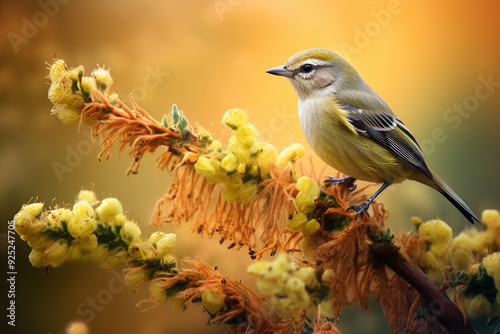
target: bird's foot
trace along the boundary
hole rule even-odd
[[[355,190],[357,186],[357,185],[353,183],[356,181],[356,178],[349,176],[348,176],[344,178],[338,178],[331,176],[326,179],[325,178],[324,185],[327,187],[334,185],[343,184],[347,184],[350,191],[354,191]]]
[[[365,212],[367,216],[369,216],[368,211],[368,209],[372,201],[370,200],[368,200],[366,201],[360,205],[356,206],[357,205],[350,205],[346,210],[347,213],[349,210],[353,209],[355,213],[355,214],[356,219],[361,213]]]

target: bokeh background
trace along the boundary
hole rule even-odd
[[[296,52],[312,47],[322,47],[336,51],[345,57],[404,121],[425,149],[428,163],[479,214],[485,208],[500,208],[499,144],[500,96],[500,2],[487,0],[472,2],[388,0],[367,1],[203,0],[177,1],[43,0],[37,1],[1,1],[0,6],[0,192],[2,272],[6,272],[6,225],[25,202],[37,196],[47,204],[72,202],[80,188],[93,188],[100,198],[109,196],[118,197],[132,217],[149,233],[148,221],[155,202],[167,189],[170,177],[154,169],[155,157],[145,157],[138,175],[124,177],[130,161],[125,153],[119,159],[116,150],[110,160],[98,164],[96,156],[100,149],[91,149],[87,130],[77,131],[77,125],[66,126],[49,113],[51,105],[47,98],[47,65],[56,55],[70,66],[82,65],[89,72],[99,64],[111,68],[115,90],[123,99],[132,91],[143,108],[159,120],[175,102],[191,122],[196,121],[216,134],[227,135],[219,121],[225,110],[236,106],[246,109],[264,139],[272,143],[280,150],[292,142],[300,142],[311,152],[302,133],[296,113],[297,100],[291,86],[285,80],[265,74],[265,70],[282,64]],[[69,263],[46,274],[39,268],[32,268],[28,261],[29,246],[18,238],[16,242],[16,294],[17,320],[15,328],[6,328],[5,317],[1,321],[1,333],[62,333],[68,321],[90,319],[92,300],[113,292],[104,305],[99,302],[88,325],[92,333],[220,333],[224,328],[205,326],[207,318],[199,306],[192,306],[185,312],[175,312],[166,304],[151,314],[135,310],[135,303],[147,296],[146,288],[135,294],[120,285],[113,272],[100,271],[94,263]],[[387,223],[391,231],[410,230],[412,214],[424,218],[442,217],[457,231],[469,224],[456,209],[437,193],[419,184],[409,182],[389,188],[380,198],[391,213]],[[179,256],[201,259],[254,286],[256,282],[245,273],[250,260],[244,251],[228,250],[217,241],[190,234],[189,226],[179,229],[169,225],[166,230],[178,233]],[[391,333],[375,303],[369,311],[360,314],[357,305],[347,309],[338,327],[345,333]],[[59,175],[54,171],[54,163],[66,164],[71,170]],[[495,82],[488,88],[478,88],[482,80]],[[448,109],[465,105],[463,115]],[[78,158],[67,161],[70,151],[77,152]],[[312,154],[317,170],[323,167],[322,163]],[[3,301],[7,291],[0,291]]]

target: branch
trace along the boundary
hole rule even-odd
[[[394,245],[390,247],[376,247],[381,245],[376,243],[370,247],[377,259],[385,264],[414,288],[429,305],[428,309],[450,333],[458,333],[471,334],[476,333],[472,328],[470,324],[457,307],[437,285],[417,266],[411,263],[407,254],[398,249],[398,246]]]

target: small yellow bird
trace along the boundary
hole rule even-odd
[[[469,207],[426,165],[421,149],[409,130],[382,99],[364,82],[355,69],[336,53],[324,49],[314,48],[297,53],[288,60],[285,65],[270,69],[267,73],[286,77],[291,83],[298,98],[298,110],[301,126],[309,143],[318,156],[329,165],[348,176],[342,179],[330,177],[327,182],[352,184],[357,179],[383,184],[367,201],[358,206],[349,206],[358,214],[367,210],[372,201],[389,185],[409,179],[422,183],[439,191],[472,223],[479,220]]]

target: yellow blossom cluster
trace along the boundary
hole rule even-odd
[[[482,222],[487,229],[479,231],[474,227],[461,232],[453,238],[451,229],[444,221],[437,219],[423,223],[421,219],[414,217],[413,221],[418,227],[418,232],[427,244],[427,250],[420,253],[418,261],[420,266],[432,280],[439,285],[443,283],[444,276],[443,269],[443,264],[452,266],[451,276],[458,282],[465,281],[465,285],[460,286],[460,299],[468,316],[475,317],[483,315],[492,316],[500,315],[500,254],[499,250],[500,232],[500,213],[496,210],[485,210],[482,214]],[[454,298],[454,291],[450,288],[447,292],[452,301]]]
[[[421,253],[418,260],[419,261],[419,265],[430,278],[439,285],[443,280],[443,258],[445,253],[452,238],[452,229],[443,221],[439,219],[431,220],[423,223],[414,218],[414,222],[420,223],[417,230],[428,245],[428,250]]]
[[[474,263],[475,259],[480,259],[487,255],[492,250],[500,250],[500,213],[496,210],[484,210],[482,214],[481,220],[486,229],[479,232],[476,228],[471,228],[463,231],[454,238],[450,245],[448,256],[449,262],[460,270],[464,270]]]
[[[296,197],[295,201],[298,211],[293,214],[292,218],[288,220],[287,229],[293,232],[302,232],[305,237],[301,240],[301,245],[303,252],[307,252],[310,236],[321,228],[318,221],[312,218],[311,215],[316,207],[315,199],[317,199],[320,193],[320,188],[317,182],[306,176],[302,176],[297,180],[296,187],[299,191]]]
[[[93,191],[81,190],[71,210],[67,208],[57,208],[43,212],[43,203],[35,203],[23,206],[14,218],[15,229],[22,239],[27,241],[32,250],[29,256],[30,261],[34,267],[47,266],[58,267],[67,260],[84,259],[95,259],[101,262],[104,268],[112,268],[122,263],[138,261],[137,265],[152,264],[161,269],[171,269],[177,264],[173,255],[175,248],[175,235],[156,232],[145,243],[141,238],[141,230],[135,222],[127,219],[123,212],[123,206],[117,198],[107,198],[99,202]],[[139,273],[129,276],[129,285],[135,286],[134,282],[140,282]],[[153,273],[149,271],[144,277]]]
[[[274,262],[259,261],[253,264],[248,267],[248,272],[258,276],[258,288],[265,294],[271,296],[271,301],[282,316],[288,318],[294,318],[300,315],[300,309],[306,309],[310,304],[311,300],[308,292],[317,289],[320,285],[316,277],[316,272],[314,268],[310,267],[300,267],[297,263],[293,262],[287,254],[281,253]]]
[[[257,193],[257,186],[260,181],[267,177],[271,170],[272,165],[277,162],[282,166],[292,163],[304,155],[304,147],[299,144],[293,144],[287,148],[279,155],[276,149],[273,145],[260,141],[258,132],[254,125],[248,122],[249,118],[244,109],[229,109],[223,116],[222,123],[234,132],[230,139],[226,150],[222,151],[220,143],[212,139],[204,129],[198,134],[202,143],[208,143],[211,156],[200,156],[195,165],[196,171],[207,179],[211,183],[221,183],[225,184],[221,197],[226,201],[237,201],[242,204],[248,204]]]
[[[469,283],[464,289],[460,299],[468,316],[473,317],[487,316],[496,317],[500,315],[500,252],[495,252],[483,258],[483,262],[471,265],[467,271],[469,279]]]
[[[89,101],[92,91],[97,89],[104,93],[105,92],[109,93],[109,88],[113,81],[108,70],[103,68],[99,68],[93,71],[90,76],[84,76],[84,69],[81,65],[75,68],[68,69],[64,61],[61,59],[56,61],[50,66],[49,79],[52,81],[49,89],[48,97],[54,105],[52,113],[57,115],[60,120],[67,125],[76,122],[80,117],[80,112],[85,102]],[[117,94],[112,94],[109,101],[115,101],[117,98]]]

